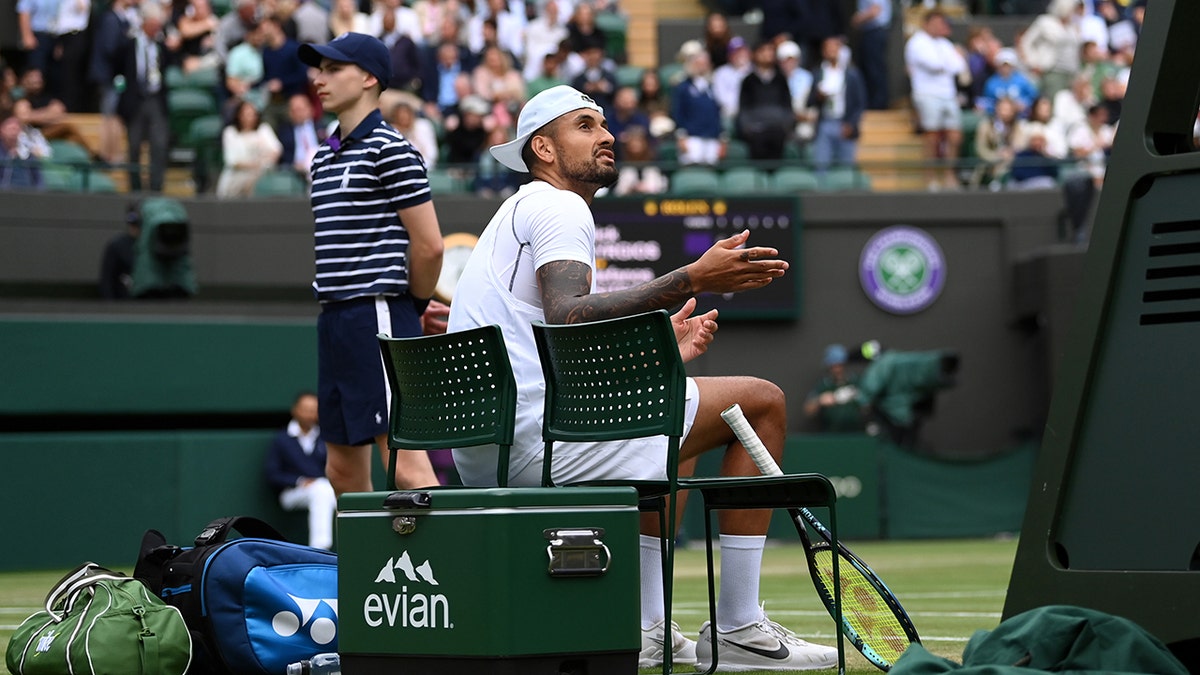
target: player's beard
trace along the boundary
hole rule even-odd
[[[615,183],[619,177],[619,173],[615,166],[601,164],[599,158],[594,155],[585,160],[572,157],[564,154],[565,161],[563,167],[563,172],[566,178],[576,182],[597,186],[598,188],[607,187]]]

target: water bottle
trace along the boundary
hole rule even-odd
[[[338,653],[322,653],[296,663],[289,664],[285,675],[341,675],[340,658]]]

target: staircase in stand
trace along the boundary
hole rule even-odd
[[[859,164],[864,172],[869,176],[873,190],[886,192],[924,190],[927,182],[921,167],[924,156],[921,137],[915,132],[915,125],[911,108],[902,108],[878,111],[868,111],[864,114],[858,151]]]

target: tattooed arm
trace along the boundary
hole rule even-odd
[[[726,293],[763,287],[786,272],[788,263],[774,258],[778,250],[764,247],[740,248],[750,233],[745,231],[716,243],[696,261],[651,281],[631,288],[603,293],[591,294],[591,271],[588,265],[575,261],[553,261],[538,267],[537,276],[546,321],[550,323],[578,323],[624,316],[646,311],[676,307],[701,292]]]

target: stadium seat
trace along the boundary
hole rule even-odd
[[[626,52],[626,38],[628,30],[628,19],[619,13],[606,11],[595,12],[595,27],[603,32],[606,40],[606,55],[618,63],[624,63]]]
[[[735,138],[731,138],[726,145],[726,153],[723,159],[722,164],[727,167],[744,166],[752,163],[749,147],[745,141]]]
[[[660,81],[664,90],[668,91],[684,79],[685,75],[683,64],[673,63],[668,63],[660,66],[658,70]]]
[[[180,141],[193,151],[193,178],[198,193],[204,193],[209,185],[211,176],[218,173],[223,163],[221,137],[225,123],[219,114],[209,114],[192,120],[186,138]]]
[[[193,89],[176,89],[168,92],[168,99],[169,121],[172,135],[177,143],[185,140],[193,120],[208,115],[218,114],[218,109],[214,96],[210,93]]]
[[[470,447],[489,444],[498,446],[497,485],[504,488],[508,483],[509,453],[513,441],[517,395],[516,385],[500,327],[491,325],[464,331],[412,338],[394,338],[380,333],[378,338],[392,395],[392,407],[389,421],[387,479],[388,490],[396,490],[394,467],[398,451]]]
[[[787,166],[779,168],[770,177],[770,186],[773,191],[786,193],[817,190],[820,186],[816,175],[808,168]]]
[[[464,182],[459,176],[448,170],[435,168],[428,171],[427,174],[431,189],[434,195],[439,195],[461,193],[466,190]]]
[[[639,66],[626,64],[618,67],[616,74],[617,86],[622,87],[628,86],[638,88],[642,74],[645,70]]]
[[[669,192],[674,195],[699,195],[712,196],[718,194],[721,186],[719,176],[715,169],[696,166],[688,166],[679,169],[671,176]]]
[[[843,167],[832,167],[819,177],[818,183],[818,189],[824,191],[836,191],[869,189],[865,175],[853,167],[841,166]]]
[[[834,487],[826,477],[818,474],[680,479],[678,475],[680,443],[684,428],[686,377],[670,316],[664,309],[636,315],[584,323],[557,325],[533,322],[533,330],[546,385],[543,430],[545,442],[542,485],[552,487],[553,445],[558,442],[607,442],[666,435],[666,477],[662,480],[604,480],[579,485],[629,485],[638,489],[642,512],[656,512],[660,523],[666,627],[671,626],[676,496],[681,488],[700,492],[704,500],[710,623],[716,626],[716,605],[711,518],[712,510],[819,506],[828,509],[833,539],[837,542]],[[835,584],[835,612],[839,663],[844,669],[844,650],[840,629],[840,584]],[[665,650],[663,673],[671,672],[670,649]]]
[[[253,193],[255,197],[288,197],[303,196],[307,194],[307,186],[303,179],[290,169],[278,169],[263,173],[256,182]]]
[[[764,192],[769,188],[767,176],[757,169],[750,167],[736,167],[725,170],[721,177],[721,188],[722,194],[730,196],[737,195],[745,195]]]
[[[68,164],[91,164],[91,158],[90,152],[79,144],[69,140],[57,139],[48,141],[51,151],[51,158],[55,163]]]

